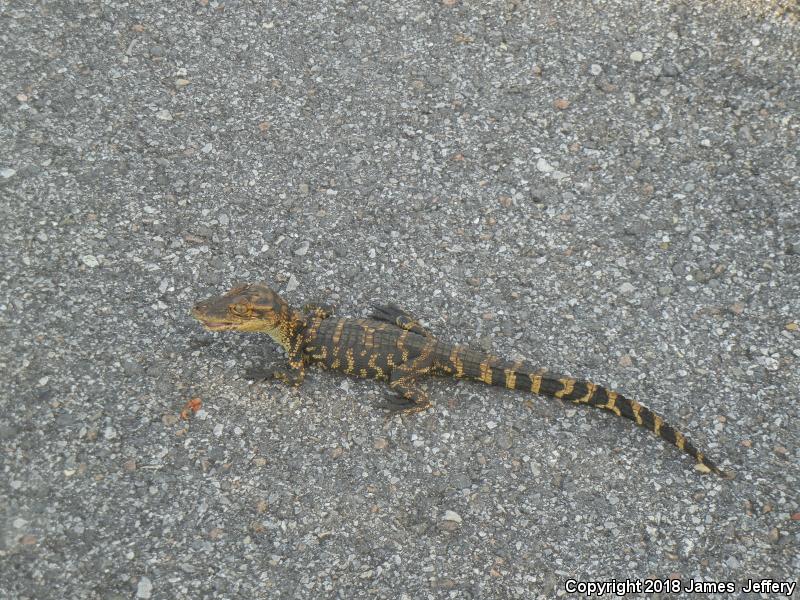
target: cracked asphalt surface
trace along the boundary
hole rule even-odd
[[[471,2],[123,2],[0,3],[0,250],[3,262],[0,284],[0,597],[12,599],[115,598],[570,598],[565,582],[672,578],[688,582],[797,581],[800,518],[800,306],[799,31],[797,2]],[[737,478],[731,481],[696,473],[687,457],[625,420],[552,400],[448,379],[428,383],[435,408],[414,418],[384,420],[385,385],[312,371],[300,389],[248,382],[241,374],[250,366],[282,358],[267,338],[204,332],[187,312],[195,301],[242,281],[266,281],[296,305],[313,300],[336,304],[341,315],[365,316],[371,303],[390,300],[417,314],[439,336],[610,386],[660,412]],[[756,591],[734,597],[784,597]]]

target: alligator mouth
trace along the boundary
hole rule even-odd
[[[202,321],[203,326],[208,330],[217,331],[229,329],[235,326],[229,323],[219,322],[206,321]]]
[[[211,320],[199,310],[197,308],[193,308],[190,312],[193,317],[201,322],[202,325],[207,329],[213,331],[221,331],[230,329],[236,327],[233,323],[222,321]]]

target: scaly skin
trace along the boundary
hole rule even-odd
[[[337,318],[332,316],[332,309],[324,305],[306,305],[302,311],[295,310],[276,293],[264,285],[255,284],[238,286],[221,296],[212,297],[196,304],[190,313],[210,331],[264,332],[287,351],[287,366],[268,375],[294,385],[302,383],[307,365],[314,364],[355,377],[383,380],[406,402],[396,412],[414,413],[426,410],[431,405],[427,395],[419,386],[419,380],[428,375],[450,376],[547,396],[604,409],[631,420],[687,453],[696,461],[696,469],[704,473],[713,472],[724,477],[730,476],[720,469],[682,434],[645,406],[605,387],[590,382],[552,374],[521,361],[512,362],[458,345],[437,340],[410,315],[394,305],[378,306],[370,319]]]

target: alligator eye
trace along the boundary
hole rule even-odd
[[[244,304],[234,304],[229,306],[229,310],[232,314],[240,316],[246,316],[248,313],[247,306]]]

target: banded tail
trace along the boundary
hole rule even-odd
[[[637,402],[597,384],[548,373],[522,361],[512,362],[461,347],[456,346],[451,348],[445,363],[450,363],[444,371],[457,377],[480,381],[490,385],[529,392],[604,409],[631,420],[691,456],[696,462],[695,468],[704,473],[713,472],[724,478],[732,477],[696,448],[686,436],[666,422],[664,418]]]

